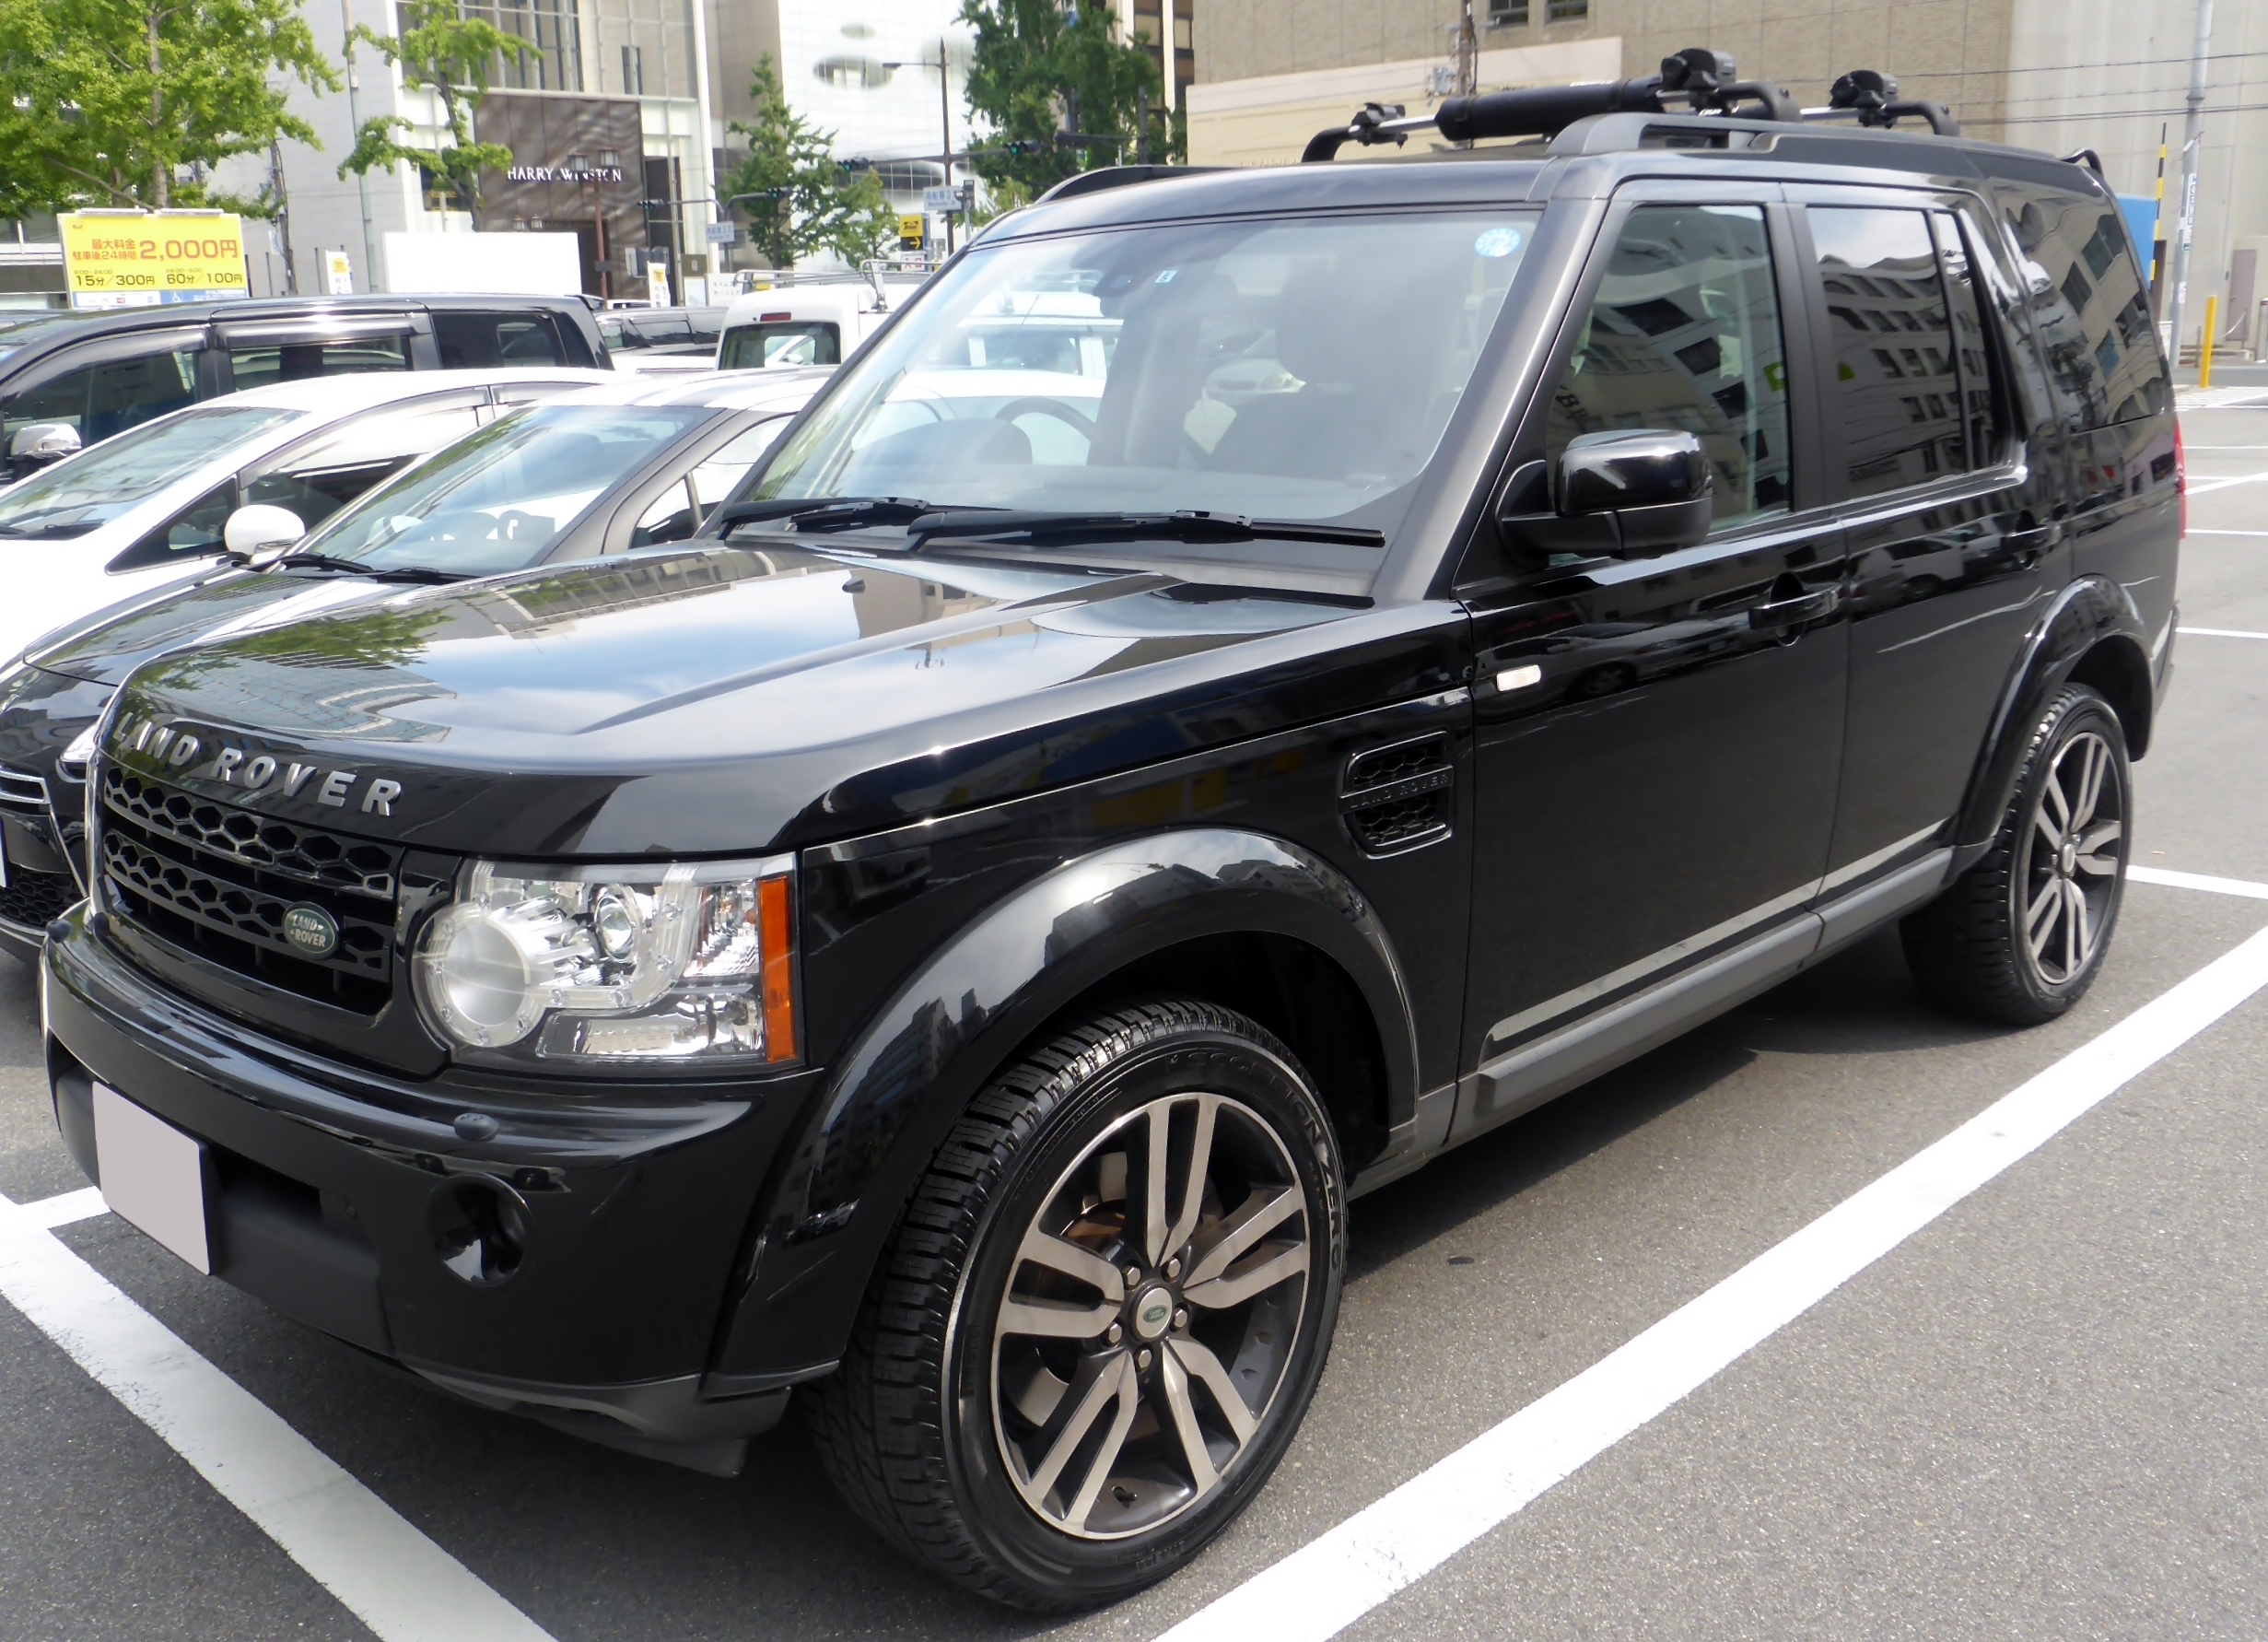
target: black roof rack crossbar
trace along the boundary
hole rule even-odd
[[[1304,147],[1303,162],[1328,161],[1349,140],[1365,146],[1389,141],[1401,144],[1411,131],[1432,128],[1454,142],[1481,138],[1552,135],[1579,120],[1606,112],[1670,112],[1669,98],[1682,98],[1692,111],[1730,115],[1748,102],[1761,105],[1761,118],[1793,122],[1801,116],[1795,99],[1783,86],[1740,80],[1733,58],[1707,48],[1692,47],[1663,59],[1660,74],[1618,81],[1515,89],[1445,100],[1432,115],[1406,116],[1400,105],[1367,103],[1346,126],[1318,132]]]
[[[1836,80],[1827,108],[1803,110],[1783,86],[1740,79],[1731,56],[1697,46],[1663,59],[1661,74],[1617,81],[1517,89],[1445,99],[1432,114],[1409,116],[1400,105],[1367,103],[1346,126],[1318,132],[1304,148],[1303,162],[1328,162],[1344,144],[1405,143],[1410,132],[1431,129],[1457,143],[1484,138],[1555,135],[1578,121],[1604,114],[1681,112],[1788,123],[1851,120],[1869,129],[1891,128],[1900,118],[1918,118],[1940,135],[1959,135],[1959,124],[1945,105],[1931,100],[1900,100],[1895,78],[1874,70],[1853,70]],[[1672,108],[1676,99],[1683,99],[1685,111]]]

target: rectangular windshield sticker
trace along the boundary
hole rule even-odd
[[[1169,268],[1162,271],[1156,276],[1153,283],[1161,285],[1172,282],[1175,276],[1177,269]]]

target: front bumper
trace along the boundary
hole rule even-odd
[[[92,1085],[104,1084],[208,1146],[207,1216],[217,1275],[292,1316],[459,1394],[617,1446],[729,1474],[747,1437],[777,1421],[792,1384],[832,1365],[754,1378],[711,1360],[744,1278],[752,1213],[776,1148],[814,1074],[730,1085],[569,1085],[557,1089],[453,1072],[420,1084],[310,1058],[156,988],[108,944],[99,916],[80,906],[46,946],[41,975],[48,1061],[58,1124],[76,1162],[95,1179]],[[495,1122],[495,1133],[476,1142],[461,1137],[455,1120],[469,1112]],[[466,1226],[485,1227],[482,1260],[463,1258]]]

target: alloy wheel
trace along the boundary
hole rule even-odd
[[[995,1321],[989,1382],[995,1433],[1010,1479],[1027,1505],[1055,1530],[1083,1539],[1117,1539],[1152,1531],[1198,1506],[1234,1470],[1274,1403],[1302,1326],[1313,1230],[1305,1194],[1284,1141],[1257,1110],[1225,1095],[1177,1091],[1122,1114],[1061,1173],[1024,1231]]]
[[[2041,784],[2016,882],[2022,898],[2018,907],[2025,943],[2040,976],[2051,985],[2063,986],[2086,974],[2103,940],[2115,902],[2123,853],[2125,796],[2111,747],[2102,733],[2087,730],[2059,747]]]

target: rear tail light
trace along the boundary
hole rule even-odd
[[[2185,461],[2180,426],[2177,416],[2174,429],[2174,477],[2179,501],[2179,534],[2185,539],[2187,532],[2187,501]]]

